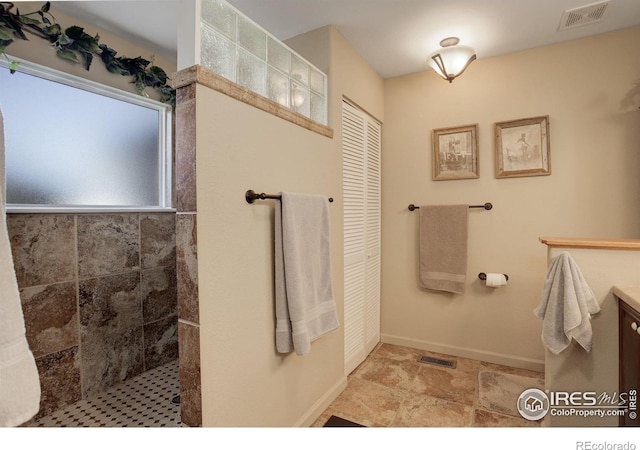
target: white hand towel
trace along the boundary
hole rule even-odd
[[[276,331],[276,348],[279,353],[288,353],[294,350],[299,355],[307,355],[310,351],[310,343],[339,326],[331,279],[329,217],[327,198],[315,195],[286,193],[281,193],[281,202],[276,202],[275,225]]]
[[[592,329],[590,321],[591,315],[600,312],[600,307],[592,291],[576,263],[568,252],[562,252],[550,262],[543,288],[541,303],[535,308],[534,313],[537,317],[543,320],[542,337],[543,342],[552,353],[558,354],[568,347],[573,338],[588,352],[592,349]]]
[[[29,349],[25,334],[24,320],[18,288],[14,270],[6,223],[5,207],[6,203],[5,192],[5,159],[3,117],[0,109],[0,207],[2,207],[0,225],[0,427],[11,427],[20,425],[29,420],[38,412],[41,392],[39,378],[33,355]]]

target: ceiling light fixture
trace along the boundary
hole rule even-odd
[[[475,51],[471,47],[458,45],[460,40],[456,37],[450,37],[443,39],[440,43],[441,49],[430,55],[428,61],[429,65],[442,77],[450,82],[464,72],[468,65],[476,59]]]

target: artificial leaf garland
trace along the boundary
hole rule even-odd
[[[144,89],[149,88],[157,90],[160,94],[160,101],[175,105],[175,90],[167,84],[168,78],[164,70],[141,57],[131,58],[117,56],[117,51],[99,42],[99,35],[92,36],[86,33],[82,27],[72,26],[63,30],[50,11],[50,2],[46,2],[39,10],[22,15],[17,8],[13,13],[15,5],[10,2],[0,2],[0,53],[7,58],[5,50],[16,39],[28,40],[25,32],[48,40],[55,49],[57,56],[75,63],[82,63],[85,69],[89,70],[95,56],[101,60],[109,72],[132,77],[132,82],[140,95],[147,95]],[[14,61],[9,63],[11,74],[17,69],[18,63]]]

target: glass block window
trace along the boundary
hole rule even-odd
[[[201,46],[200,55],[201,65],[234,82],[322,124],[327,125],[327,78],[325,74],[267,32],[224,0],[203,0],[202,5],[200,29]]]

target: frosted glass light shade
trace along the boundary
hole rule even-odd
[[[471,47],[455,45],[442,48],[430,55],[428,59],[429,65],[442,77],[450,82],[464,71],[472,61],[476,59],[475,51]]]

